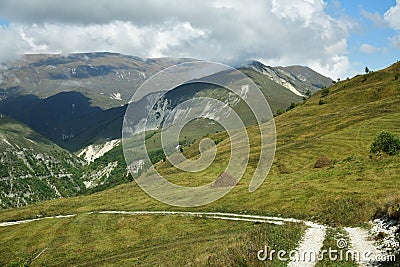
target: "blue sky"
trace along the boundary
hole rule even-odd
[[[396,35],[396,31],[387,25],[382,25],[367,18],[365,14],[367,13],[372,14],[377,13],[382,19],[386,11],[388,11],[390,7],[395,6],[396,2],[395,0],[366,0],[362,1],[358,0],[351,0],[349,1],[329,1],[327,11],[333,16],[341,16],[346,15],[353,19],[356,24],[355,28],[351,31],[348,40],[348,46],[349,58],[353,69],[355,72],[362,70],[367,66],[372,70],[376,70],[384,68],[390,65],[400,59],[400,48],[394,46],[391,41],[391,38]],[[360,50],[360,49],[363,44],[368,44],[376,48],[376,51],[367,53]]]
[[[211,60],[237,66],[253,59],[259,60],[265,64],[275,66],[304,65],[334,79],[350,77],[363,72],[366,66],[372,70],[378,70],[388,66],[400,59],[400,0],[253,0],[249,1],[233,0],[177,0],[173,1],[157,0],[149,1],[133,0],[129,1],[119,0],[69,0],[67,5],[64,0],[1,0],[0,5],[0,63],[14,60],[25,53],[63,53],[106,51],[127,54],[143,57],[189,57],[206,60]]]
[[[8,21],[0,18],[0,25],[3,27],[7,27],[8,25]]]

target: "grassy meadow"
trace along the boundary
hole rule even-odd
[[[370,155],[369,148],[376,134],[384,130],[400,135],[400,80],[395,78],[400,71],[400,64],[395,64],[387,69],[335,83],[323,97],[321,90],[293,109],[275,118],[277,137],[276,155],[271,171],[259,189],[252,193],[248,193],[248,186],[258,162],[260,147],[257,125],[247,128],[251,145],[251,155],[245,174],[238,184],[229,194],[215,202],[205,206],[188,209],[172,207],[152,199],[133,182],[89,195],[43,202],[19,208],[0,211],[1,222],[61,214],[79,214],[73,218],[53,220],[44,220],[22,225],[0,228],[1,246],[1,264],[7,264],[18,257],[30,259],[44,248],[49,247],[32,265],[54,265],[61,262],[65,265],[108,265],[131,266],[136,263],[148,266],[172,264],[171,266],[189,265],[188,256],[191,264],[203,266],[251,266],[258,264],[245,248],[262,248],[266,240],[285,248],[294,247],[305,227],[298,225],[277,226],[238,222],[215,221],[210,219],[154,216],[131,217],[127,215],[114,215],[84,214],[91,211],[114,210],[167,210],[214,211],[283,216],[317,221],[333,227],[363,225],[373,217],[378,208],[388,203],[400,200],[400,156]],[[199,185],[213,181],[224,171],[230,151],[230,143],[224,131],[207,136],[219,141],[216,161],[204,171],[188,175],[174,168],[167,161],[157,163],[156,167],[168,180],[187,186]],[[198,155],[198,140],[192,144],[183,147],[183,153],[194,158]],[[326,247],[334,239],[329,237],[325,242]],[[322,262],[317,266],[333,266]],[[276,263],[271,266],[279,266],[283,263]],[[254,237],[263,237],[257,241]],[[338,233],[328,233],[332,236]],[[232,255],[239,255],[237,259]]]

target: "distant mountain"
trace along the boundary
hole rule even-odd
[[[81,168],[83,165],[83,161],[53,143],[28,127],[0,113],[0,207],[16,207],[43,200],[56,198],[73,196],[77,194],[85,188],[81,180]]]
[[[0,112],[28,125],[60,146],[74,152],[95,143],[121,138],[122,119],[126,109],[126,105],[135,91],[148,77],[169,66],[191,60],[192,59],[145,59],[113,53],[85,53],[66,56],[58,55],[28,55],[22,60],[6,65],[0,73]],[[285,110],[291,103],[300,101],[301,97],[291,92],[281,85],[269,79],[252,68],[240,69],[259,86],[268,100],[274,114],[278,109]],[[175,107],[180,100],[199,95],[203,90],[202,96],[209,96],[215,98],[224,98],[226,92],[197,84],[197,88],[186,86],[186,90],[180,90],[179,93],[170,94],[168,105],[162,108],[167,111]],[[162,122],[162,117],[155,128]]]
[[[0,101],[16,95],[32,95],[45,98],[64,92],[73,91],[81,93],[89,99],[91,105],[106,109],[127,104],[137,88],[147,79],[164,68],[177,64],[194,60],[187,58],[180,59],[168,58],[145,59],[133,56],[104,52],[95,53],[77,53],[66,56],[55,54],[51,55],[45,54],[37,54],[27,55],[21,60],[3,65],[0,69]],[[278,67],[268,67],[257,61],[253,61],[245,67],[263,74],[276,83],[288,89],[298,96],[302,96],[309,89],[312,93],[324,86],[332,85],[332,80],[323,76],[308,68],[300,66]]]
[[[114,53],[100,52],[102,53],[82,53],[72,54],[67,56],[55,54],[51,55],[45,54],[39,54],[27,55],[21,60],[9,63],[0,68],[0,100],[17,95],[33,95],[42,98],[46,98],[57,94],[63,92],[73,91],[81,93],[90,100],[90,104],[105,109],[125,105],[130,99],[137,88],[147,79],[161,70],[169,66],[187,61],[190,59],[174,59],[170,58],[148,59]]]
[[[266,76],[273,81],[283,86],[291,91],[297,95],[302,96],[306,94],[309,89],[312,94],[323,87],[328,87],[332,85],[333,80],[322,75],[307,67],[301,66],[275,67],[267,66],[258,61],[253,61],[245,67],[247,67],[254,70]]]

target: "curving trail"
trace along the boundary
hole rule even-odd
[[[55,216],[41,217],[33,219],[22,220],[18,221],[14,221],[4,222],[0,223],[0,227],[2,227],[16,225],[27,223],[35,221],[43,220],[48,219],[63,218],[67,218],[76,216],[78,214],[72,214],[70,215],[59,215]]]
[[[307,229],[301,241],[296,249],[299,253],[299,258],[288,263],[288,267],[311,267],[315,266],[318,260],[318,256],[320,251],[323,246],[323,243],[325,239],[326,231],[326,227],[322,226],[318,227],[311,227]]]
[[[359,227],[353,228],[348,227],[343,229],[349,234],[351,248],[357,253],[356,262],[361,266],[369,267],[376,266],[380,266],[379,262],[375,261],[383,255],[379,251],[374,244],[373,240],[370,239],[368,231]]]
[[[311,267],[316,265],[319,253],[323,245],[325,239],[327,227],[323,225],[309,221],[299,220],[299,219],[257,215],[213,212],[196,212],[174,211],[125,211],[112,210],[108,211],[88,212],[82,214],[119,214],[134,215],[138,216],[143,215],[187,216],[234,221],[240,221],[260,223],[266,223],[278,225],[283,225],[286,223],[303,223],[308,227],[303,236],[296,249],[299,253],[299,258],[293,260],[287,265],[290,267]],[[355,251],[360,251],[367,250],[371,251],[376,255],[378,255],[378,251],[371,241],[367,239],[368,235],[367,231],[360,228],[345,228],[350,237],[350,241]],[[42,220],[66,218],[77,216],[79,214],[71,214],[69,215],[65,215],[51,216],[17,221],[3,222],[0,223],[0,227],[4,227],[22,224]],[[372,266],[361,260],[357,262],[362,266]],[[306,253],[306,257],[304,257],[304,253]]]
[[[164,215],[187,216],[191,216],[202,217],[206,218],[227,220],[236,221],[243,221],[252,222],[267,223],[279,225],[282,225],[287,222],[294,223],[304,223],[306,226],[314,228],[323,227],[322,225],[307,221],[290,218],[286,218],[267,216],[254,215],[240,214],[229,213],[211,212],[195,212],[173,211],[101,211],[97,212],[88,212],[82,214],[116,214],[139,215]],[[39,218],[16,221],[4,222],[0,223],[0,227],[15,225],[36,221],[48,219],[52,219],[73,217],[78,214],[71,214],[69,215],[63,215],[51,216]]]

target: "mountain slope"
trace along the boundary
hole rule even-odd
[[[80,169],[83,163],[77,158],[26,126],[0,113],[0,146],[1,150],[0,159],[0,204],[2,208],[7,207],[16,207],[43,200],[64,197],[74,196],[85,187],[80,179]]]
[[[258,158],[259,142],[257,126],[248,127],[252,147],[251,156],[247,170],[239,184],[227,195],[214,203],[192,210],[200,210],[234,212],[247,212],[257,214],[279,214],[283,216],[314,219],[333,225],[359,225],[371,219],[378,206],[391,199],[400,198],[400,183],[398,177],[400,162],[400,156],[382,156],[377,158],[369,156],[369,147],[376,134],[383,130],[388,130],[400,135],[400,80],[395,78],[400,72],[400,64],[396,64],[386,69],[340,82],[330,88],[329,94],[323,98],[320,92],[315,94],[303,104],[277,117],[276,124],[278,138],[277,149],[273,167],[263,185],[253,193],[248,193],[248,186]],[[133,182],[77,199],[73,198],[41,203],[34,207],[26,207],[20,210],[0,211],[3,220],[28,218],[36,215],[39,209],[46,215],[51,215],[98,210],[168,210],[172,208],[151,198]],[[223,132],[208,136],[219,141],[216,161],[212,168],[198,173],[181,173],[166,162],[157,163],[158,170],[166,175],[166,179],[181,185],[196,185],[212,181],[222,173],[227,160],[226,154],[230,152],[230,143]],[[198,141],[189,147],[183,147],[184,154],[195,158],[198,153]],[[330,160],[319,168],[315,168],[315,164],[322,155]]]
[[[0,68],[0,101],[16,95],[32,95],[42,98],[46,98],[62,92],[72,91],[81,93],[89,100],[91,105],[106,109],[125,105],[130,99],[134,92],[144,81],[164,68],[177,64],[194,60],[192,59],[181,59],[165,58],[147,59],[115,53],[100,52],[96,53],[77,53],[66,56],[54,54],[53,55],[39,54],[26,55],[22,60],[6,64]],[[298,91],[303,94],[309,89],[312,91],[331,84],[331,80],[320,75],[305,67],[295,66],[284,68],[280,67],[274,68],[265,66],[259,62],[255,61],[247,67],[264,74],[270,71],[281,78],[272,80],[283,86],[295,86],[294,93]]]
[[[96,107],[90,105],[90,100],[81,93],[77,92],[62,92],[44,99],[32,95],[12,96],[0,103],[0,112],[16,119],[28,125],[36,131],[45,136],[60,146],[71,151],[78,151],[82,146],[87,146],[98,140],[116,139],[120,137],[122,128],[122,121],[126,107],[119,107],[106,110]]]
[[[6,64],[0,71],[0,93],[0,99],[4,99],[16,95],[33,95],[42,98],[46,98],[62,92],[72,91],[81,93],[90,100],[90,104],[104,109],[108,109],[126,104],[130,99],[134,92],[148,77],[169,66],[183,62],[189,59],[172,59],[168,58],[152,59],[147,59],[114,53],[100,52],[98,53],[82,53],[72,54],[67,56],[55,54],[51,55],[41,54],[26,55],[22,60]]]
[[[283,86],[291,91],[297,95],[301,96],[306,95],[307,91],[309,91],[312,93],[322,88],[331,86],[333,81],[331,79],[324,76],[307,67],[295,65],[296,66],[280,67],[275,67],[267,66],[257,61],[253,61],[246,67],[256,71],[264,75],[274,82]]]
[[[66,57],[59,55],[29,55],[22,61],[7,65],[9,69],[0,71],[0,85],[4,88],[0,92],[0,112],[26,124],[58,145],[71,151],[75,152],[94,143],[101,143],[121,137],[122,121],[128,101],[138,86],[147,78],[156,72],[168,66],[189,60],[190,59],[146,59],[110,53],[91,53],[87,54],[73,54]],[[282,86],[270,80],[263,75],[251,69],[243,68],[241,70],[248,76],[260,87],[267,99],[273,112],[286,109],[290,104],[299,102],[301,97],[287,90]],[[171,103],[177,103],[181,100],[199,94],[216,98],[226,98],[226,92],[198,85],[198,88],[189,87],[168,98]],[[172,110],[177,104],[173,104],[162,108]]]

